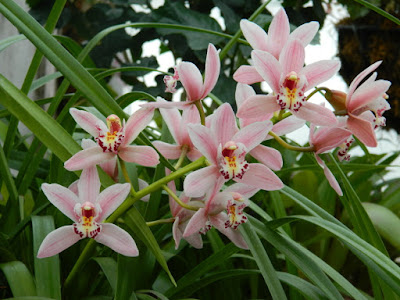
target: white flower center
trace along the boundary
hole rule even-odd
[[[227,180],[235,178],[242,178],[244,174],[248,168],[248,164],[245,159],[246,151],[244,145],[240,144],[238,145],[232,141],[228,141],[224,146],[220,154],[219,153],[220,172],[225,179]]]
[[[79,217],[79,222],[73,224],[74,232],[82,238],[86,238],[87,237],[91,238],[95,238],[101,230],[101,225],[93,220],[97,217],[97,213],[94,206],[91,202],[85,202],[83,205],[77,204],[75,208],[75,211]]]
[[[102,148],[104,152],[109,152],[118,153],[118,149],[122,142],[125,137],[123,127],[121,126],[121,122],[118,116],[114,115],[110,115],[107,119],[107,126],[109,130],[106,134],[100,134],[96,139],[98,145]]]
[[[285,78],[282,83],[280,87],[280,91],[277,96],[277,101],[281,108],[282,109],[287,109],[292,110],[297,112],[306,100],[304,93],[305,86],[298,76],[296,72],[292,71]]]

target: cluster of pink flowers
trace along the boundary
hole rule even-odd
[[[181,62],[175,69],[175,75],[165,77],[166,91],[175,93],[178,80],[182,84],[188,100],[182,102],[170,102],[158,97],[156,102],[145,104],[124,123],[115,115],[108,116],[105,123],[92,114],[82,110],[71,109],[71,115],[82,128],[94,137],[95,141],[83,140],[83,149],[65,162],[65,168],[71,171],[83,170],[75,191],[55,184],[43,184],[42,189],[52,203],[76,223],[60,228],[49,234],[41,246],[38,256],[44,257],[56,254],[83,238],[90,237],[125,255],[136,256],[138,252],[135,243],[129,234],[115,225],[101,222],[119,206],[129,193],[129,184],[115,184],[99,194],[100,184],[95,166],[99,164],[112,178],[117,179],[117,159],[146,166],[156,166],[159,162],[159,156],[152,147],[131,145],[140,132],[149,124],[153,117],[154,109],[158,108],[175,142],[171,144],[159,141],[153,141],[154,147],[167,159],[187,158],[192,161],[204,156],[207,166],[186,175],[183,184],[183,191],[177,191],[173,182],[169,183],[170,190],[179,195],[180,202],[193,209],[187,209],[170,197],[170,207],[173,220],[173,236],[177,247],[183,237],[194,247],[202,248],[201,236],[214,226],[239,247],[246,249],[247,245],[237,228],[248,219],[243,210],[249,205],[249,198],[260,190],[272,191],[281,189],[284,185],[274,171],[281,169],[283,163],[280,151],[262,144],[266,140],[289,133],[309,123],[309,151],[313,152],[327,179],[338,195],[342,195],[341,188],[332,173],[319,155],[337,148],[339,160],[349,160],[348,151],[355,137],[368,146],[377,147],[375,129],[386,124],[382,114],[389,109],[387,92],[391,82],[384,80],[377,80],[375,71],[381,62],[376,62],[358,75],[350,85],[348,93],[325,89],[325,96],[335,110],[309,102],[307,92],[329,79],[339,71],[340,62],[336,60],[323,60],[304,66],[306,48],[320,27],[316,21],[304,24],[291,33],[286,13],[282,8],[273,19],[267,33],[256,24],[244,19],[240,24],[244,36],[253,49],[251,53],[251,65],[239,67],[233,76],[237,83],[236,94],[237,115],[227,102],[202,120],[197,106],[212,90],[217,82],[220,71],[219,53],[213,45],[209,45],[206,58],[204,79],[198,68],[190,62]],[[264,81],[273,91],[269,94],[256,94],[251,84]]]

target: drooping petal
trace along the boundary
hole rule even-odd
[[[237,83],[235,93],[235,97],[236,103],[238,108],[240,108],[243,103],[250,97],[256,95],[256,94],[253,88],[249,85],[241,83]]]
[[[283,184],[279,177],[274,173],[266,166],[262,164],[258,163],[249,164],[249,168],[241,179],[237,178],[233,179],[236,181],[242,183],[259,188],[265,190],[278,190],[283,188]]]
[[[200,229],[202,229],[205,225],[207,221],[208,217],[205,209],[204,208],[200,208],[192,217],[188,223],[183,234],[184,239],[185,238],[194,234],[199,233]]]
[[[347,99],[351,99],[354,92],[360,83],[365,77],[376,69],[382,62],[383,61],[378,61],[368,67],[356,76],[351,83],[349,87],[348,96],[347,94]]]
[[[325,127],[319,129],[312,137],[311,141],[312,145],[316,148],[316,154],[319,154],[337,147],[343,143],[351,135],[350,131],[343,128],[333,127]],[[312,128],[309,129],[312,130]]]
[[[330,170],[326,165],[324,161],[316,154],[315,153],[315,157],[319,165],[323,168],[324,174],[328,181],[330,185],[336,192],[339,196],[343,196],[342,190],[341,189],[336,179]]]
[[[273,170],[280,170],[282,167],[283,163],[282,156],[279,151],[273,148],[262,145],[259,145],[250,151],[250,154],[255,158],[261,163],[265,164],[265,165]]]
[[[224,192],[234,193],[238,193],[242,195],[244,197],[248,199],[250,198],[259,191],[259,188],[251,186],[241,183],[235,183],[224,189]]]
[[[267,35],[266,33],[260,26],[253,22],[249,21],[243,18],[240,22],[240,27],[243,33],[243,35],[253,49],[266,51],[268,50],[267,41]]]
[[[305,50],[303,44],[298,40],[294,39],[289,41],[282,50],[280,54],[279,61],[282,67],[282,72],[285,77],[288,74],[293,71],[299,74],[303,67],[305,58]]]
[[[201,236],[201,234],[195,234],[185,237],[185,240],[192,246],[197,249],[199,249],[203,248],[203,242]]]
[[[150,108],[141,108],[132,114],[129,118],[124,127],[125,133],[125,137],[120,147],[131,144],[133,140],[137,139],[136,138],[139,134],[151,121],[153,117],[154,113],[154,109]]]
[[[206,127],[199,124],[188,124],[188,132],[193,144],[211,163],[215,164],[217,163],[216,159],[217,155],[217,147],[215,139],[210,129]]]
[[[198,109],[193,105],[190,106],[183,110],[182,117],[182,122],[180,127],[181,133],[181,139],[180,144],[183,145],[192,145],[192,143],[188,134],[187,128],[187,124],[200,124],[200,117]]]
[[[49,257],[57,254],[68,248],[80,240],[82,238],[74,232],[74,228],[71,224],[67,226],[63,226],[49,233],[42,242],[38,251],[37,257],[42,258]]]
[[[244,144],[248,151],[250,151],[255,147],[259,145],[265,138],[272,127],[273,126],[271,121],[265,121],[263,122],[256,122],[247,126],[243,128],[239,131],[232,137],[232,141]]]
[[[178,159],[180,156],[182,152],[182,146],[180,145],[173,145],[160,141],[156,141],[152,143],[155,147],[165,158],[170,159]]]
[[[272,55],[270,53],[258,50],[253,50],[251,54],[254,64],[254,66],[259,74],[261,75],[263,79],[267,82],[274,92],[279,92],[280,90],[279,84],[281,73],[281,67],[277,59]]]
[[[214,165],[212,165],[207,167],[197,170],[191,173],[185,178],[184,183],[184,190],[186,195],[192,197],[200,197],[202,196],[213,187],[215,183],[220,176],[219,169]]]
[[[325,107],[320,105],[315,104],[310,102],[306,102],[306,103],[302,105],[300,109],[296,112],[292,111],[293,114],[297,117],[308,121],[316,125],[325,126],[332,126],[336,124],[337,120],[335,116],[332,111]]]
[[[226,236],[238,247],[244,249],[248,249],[248,246],[241,234],[240,231],[232,229],[233,228],[225,228],[225,221],[228,220],[228,216],[224,213],[220,213],[220,214],[214,216],[210,216],[210,220],[213,226],[214,226],[222,233]]]
[[[100,133],[107,132],[108,130],[106,124],[94,115],[88,112],[76,109],[71,107],[70,112],[70,113],[74,119],[82,128],[83,129],[94,137],[98,137]]]
[[[80,151],[74,155],[68,160],[64,164],[64,166],[67,170],[72,171],[81,170],[85,168],[105,162],[115,157],[115,154],[111,152],[103,152],[101,147],[97,146]]]
[[[255,67],[246,65],[241,65],[236,71],[233,75],[233,79],[238,82],[241,83],[250,85],[256,83],[261,82],[264,80],[263,78],[258,72]]]
[[[277,123],[272,127],[272,131],[279,136],[292,132],[304,126],[304,125],[306,121],[297,117],[292,115],[282,120]],[[268,139],[273,137],[270,136],[266,137],[268,138]]]
[[[94,203],[99,193],[101,184],[99,178],[96,166],[92,166],[87,168],[83,169],[80,178],[78,182],[78,192],[80,200],[80,203],[89,202]]]
[[[349,112],[353,112],[354,110],[358,109],[383,96],[385,92],[390,88],[391,82],[386,80],[380,80],[372,82],[367,85],[360,86],[352,95],[351,99],[347,98],[349,103],[345,103]]]
[[[67,188],[62,186],[58,184],[51,184],[43,183],[41,187],[44,193],[50,202],[56,207],[65,215],[75,222],[78,220],[74,211],[75,204],[82,202],[75,193]]]
[[[181,127],[181,120],[182,118],[180,113],[178,109],[177,108],[173,108],[167,109],[160,108],[160,112],[169,130],[169,131],[176,142],[181,145],[182,144]],[[161,97],[157,97],[157,102],[166,103],[168,102]]]
[[[100,167],[115,181],[117,181],[118,177],[118,171],[117,160],[117,156],[114,156],[113,158],[107,161],[100,164]]]
[[[101,231],[94,239],[98,242],[107,246],[116,252],[131,257],[138,256],[139,252],[137,248],[136,244],[131,235],[124,230],[114,224],[110,223],[102,223],[101,226]]]
[[[336,74],[340,68],[341,64],[340,61],[330,60],[322,60],[308,65],[303,68],[301,73],[305,75],[307,79],[308,84],[306,90],[306,91],[320,84],[321,83],[326,81]]]
[[[141,190],[147,187],[148,185],[149,184],[145,181],[139,178],[138,181],[139,190]],[[140,199],[141,201],[148,202],[150,199],[150,194],[149,194],[145,196]]]
[[[290,30],[288,17],[284,9],[282,7],[272,20],[268,30],[268,42],[267,47],[268,47],[267,51],[271,53],[274,57],[278,58],[280,53],[282,49],[285,45],[289,37]]]
[[[193,63],[189,62],[181,62],[177,67],[178,73],[180,77],[180,80],[185,90],[189,101],[193,101],[200,100],[203,87],[203,81],[202,76],[199,70]]]
[[[159,156],[158,154],[152,147],[148,146],[127,146],[123,147],[120,147],[119,151],[119,155],[124,161],[136,163],[143,166],[154,166],[158,164],[159,162]]]
[[[217,82],[219,76],[220,70],[220,61],[219,57],[218,52],[214,45],[210,44],[209,43],[206,59],[205,66],[204,83],[200,98],[201,99],[205,98],[210,92],[213,89]]]
[[[190,161],[194,161],[198,159],[203,156],[200,151],[199,151],[196,149],[193,148],[191,149],[187,152],[187,156]]]
[[[258,118],[270,113],[281,110],[280,106],[277,102],[275,95],[263,95],[254,95],[247,98],[239,108],[237,114],[238,118]]]
[[[350,114],[348,119],[347,122],[347,126],[350,131],[363,143],[367,146],[371,147],[375,147],[377,146],[377,142],[374,130],[372,124],[368,121]]]
[[[175,220],[173,224],[172,229],[173,238],[175,242],[175,249],[178,249],[180,242],[183,236],[183,233],[180,228],[179,224],[180,220],[178,215],[176,218],[175,216]]]
[[[308,45],[312,40],[316,34],[319,28],[319,23],[315,21],[310,22],[306,23],[298,27],[290,34],[289,38],[292,39],[297,39],[301,41],[304,47]]]
[[[128,195],[130,191],[130,183],[125,183],[123,184],[115,184],[108,187],[100,193],[98,197],[97,196],[97,201],[101,208],[101,212],[99,214],[97,218],[97,222],[101,222],[109,216],[113,212],[118,208]]]
[[[214,136],[217,143],[223,145],[227,142],[231,140],[233,136],[238,130],[236,123],[235,115],[232,108],[228,103],[225,103],[219,107],[214,113],[212,118],[211,125],[210,129]]]
[[[193,103],[189,101],[177,102],[173,102],[170,101],[166,102],[152,102],[138,105],[143,108],[161,108],[172,109],[170,108],[184,109],[189,106],[193,104]]]

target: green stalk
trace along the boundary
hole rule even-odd
[[[162,186],[162,187],[178,204],[179,205],[184,208],[190,210],[196,211],[200,209],[200,207],[193,206],[189,205],[186,203],[182,202],[178,196],[170,189],[165,185]]]
[[[200,118],[201,124],[205,126],[205,115],[201,100],[197,100],[199,101],[195,101],[194,103],[199,112],[200,116]]]
[[[276,134],[274,132],[270,131],[268,134],[272,136],[279,144],[286,148],[290,150],[302,152],[313,152],[315,151],[315,147],[303,147],[293,146],[287,143],[281,138]]]
[[[364,0],[353,0],[372,10],[384,17],[397,24],[400,25],[400,20],[387,12],[384,10]]]

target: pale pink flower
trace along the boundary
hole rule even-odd
[[[146,146],[137,146],[129,145],[148,124],[152,119],[154,113],[153,109],[145,108],[140,109],[130,116],[126,124],[122,124],[118,116],[114,115],[110,115],[107,119],[107,125],[91,113],[73,108],[71,108],[70,113],[77,123],[86,131],[94,137],[97,142],[98,146],[85,149],[77,153],[64,163],[66,169],[72,171],[83,169],[93,165],[104,163],[110,160],[114,160],[117,155],[124,161],[136,163],[145,166],[153,166],[159,164],[159,157],[156,151],[152,147]]]
[[[74,224],[61,227],[49,233],[43,241],[39,249],[37,257],[42,258],[55,255],[69,247],[84,238],[92,238],[117,252],[127,256],[138,256],[138,250],[133,239],[126,231],[111,223],[102,223],[126,198],[130,191],[130,184],[115,184],[105,189],[99,195],[100,187],[100,183],[97,172],[96,167],[92,166],[83,170],[80,178],[75,186],[77,194],[73,191],[58,184],[42,184],[42,189],[49,201],[74,222]]]
[[[174,69],[174,74],[173,76],[167,75],[164,76],[163,80],[166,86],[165,92],[174,93],[176,92],[176,87],[178,79],[179,81],[179,76],[176,66]]]
[[[266,190],[276,190],[284,187],[281,181],[265,164],[255,163],[248,163],[245,158],[246,154],[260,144],[265,138],[272,126],[271,121],[256,122],[238,130],[234,113],[230,105],[226,103],[218,108],[214,113],[210,121],[210,128],[197,124],[188,124],[188,131],[192,141],[195,146],[207,159],[210,164],[209,166],[193,172],[186,177],[184,183],[184,190],[186,195],[193,197],[200,197],[215,184],[216,180],[221,177],[226,181],[232,179],[237,182],[241,182],[251,186]]]
[[[340,62],[332,60],[324,60],[313,63],[304,67],[305,52],[304,47],[298,39],[290,39],[280,54],[279,61],[272,55],[267,52],[259,50],[253,50],[252,53],[253,64],[257,71],[273,90],[273,94],[269,95],[257,95],[245,101],[238,111],[238,117],[243,118],[255,118],[267,114],[286,109],[290,110],[296,117],[309,121],[317,125],[328,126],[336,125],[336,118],[332,111],[322,106],[313,103],[307,102],[305,93],[312,88],[332,77],[340,69]],[[241,78],[234,78],[242,83]]]

